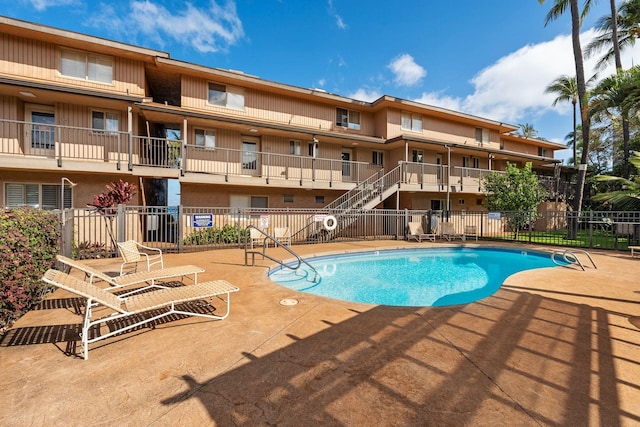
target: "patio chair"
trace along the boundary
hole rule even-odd
[[[288,227],[276,227],[274,230],[274,238],[279,242],[284,245],[289,246],[291,245],[291,235],[290,231]],[[277,247],[278,243],[275,243],[276,247]]]
[[[441,236],[449,241],[454,239],[459,238],[464,241],[465,239],[465,235],[456,231],[454,224],[449,222],[442,222],[440,225]]]
[[[250,248],[252,249],[254,248],[254,244],[257,246],[263,245],[268,248],[268,243],[266,239],[266,236],[259,230],[255,228],[251,228],[249,229],[250,237],[249,235]]]
[[[134,264],[134,271],[137,271],[138,262],[146,262],[147,267],[147,271],[151,271],[151,266],[159,264],[161,270],[164,266],[163,262],[162,251],[159,249],[146,246],[139,243],[134,240],[129,240],[127,241],[117,243],[120,254],[123,260],[120,270],[120,274],[123,275],[125,266],[130,264]]]
[[[81,336],[84,360],[88,360],[88,352],[90,344],[175,314],[190,316],[197,316],[219,320],[224,319],[229,315],[230,301],[230,293],[240,291],[237,287],[223,280],[210,281],[192,285],[147,292],[126,297],[117,296],[88,282],[78,279],[58,270],[50,269],[44,275],[42,280],[49,284],[86,298],[86,304]],[[207,299],[212,300],[214,296],[226,303],[226,312],[222,315],[216,315],[198,305],[197,311],[188,311],[189,304],[185,304],[178,308],[177,304],[187,303]],[[91,320],[92,312],[95,305],[101,305],[113,313]],[[100,324],[108,322],[108,332],[101,334]],[[226,300],[221,296],[226,295]]]
[[[478,239],[477,226],[473,225],[466,225],[464,229],[464,239],[462,240],[466,240],[467,237],[471,237],[475,238],[476,242]]]
[[[140,291],[151,288],[166,288],[166,286],[158,285],[157,282],[169,279],[174,279],[180,277],[183,281],[185,277],[192,276],[194,284],[197,283],[197,274],[206,271],[194,265],[186,265],[166,268],[159,270],[136,272],[114,277],[87,265],[62,255],[57,255],[57,260],[68,267],[77,269],[85,273],[85,277],[89,278],[89,283],[94,283],[94,279],[98,279],[111,285],[107,290],[111,291],[142,284],[148,284],[141,288],[137,288],[129,293],[141,292]]]
[[[409,240],[414,239],[421,243],[423,239],[430,240],[435,242],[436,235],[433,233],[424,233],[422,226],[420,222],[408,222],[409,233],[408,238]]]

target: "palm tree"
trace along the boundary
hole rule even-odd
[[[584,68],[584,62],[580,38],[580,29],[582,17],[588,12],[592,0],[585,0],[582,16],[579,11],[578,0],[555,0],[551,8],[546,17],[545,26],[550,22],[555,20],[565,12],[568,5],[571,13],[572,31],[572,41],[576,74],[576,79],[578,94],[578,100],[580,108],[582,129],[582,151],[581,162],[579,167],[576,198],[574,200],[574,210],[580,213],[584,194],[584,185],[586,180],[587,162],[589,151],[589,140],[590,118],[588,112],[588,105],[586,84]],[[569,227],[569,238],[573,238],[577,233],[577,221],[575,221],[572,227]],[[545,0],[538,0],[540,4],[544,4]]]
[[[559,77],[546,88],[545,93],[551,93],[557,95],[551,106],[556,106],[558,102],[571,102],[573,107],[573,133],[572,131],[573,140],[572,144],[573,148],[573,166],[576,167],[577,155],[576,146],[577,112],[578,92],[577,87],[576,76],[571,76],[563,75]]]
[[[640,38],[640,0],[628,0],[619,7],[617,15],[609,16],[605,16],[599,19],[597,25],[601,34],[594,39],[585,49],[585,54],[589,57],[601,50],[608,47],[608,49],[600,60],[596,63],[596,69],[602,69],[610,62],[612,58],[615,58],[617,69],[622,68],[621,59],[619,59],[619,52],[625,48],[633,46],[638,38]],[[618,44],[613,44],[614,36],[617,36]]]
[[[591,100],[590,113],[591,117],[597,121],[602,122],[605,117],[610,119],[614,117],[619,116],[622,122],[623,144],[623,177],[629,179],[629,142],[630,138],[629,125],[629,103],[624,102],[638,87],[638,72],[619,70],[616,74],[602,80],[593,91]]]
[[[538,133],[538,132],[532,125],[528,123],[523,123],[525,124],[520,124],[518,125],[520,129],[519,128],[518,134],[523,137],[528,138],[533,138],[537,137]]]
[[[604,175],[600,175],[596,177],[597,181],[605,182],[614,184],[618,184],[619,188],[613,191],[604,193],[600,193],[593,197],[593,200],[603,202],[611,203],[616,209],[636,211],[640,211],[640,175],[636,174],[635,178],[632,180],[620,177]],[[640,171],[640,152],[633,152],[630,157],[630,162],[636,169],[636,171]]]

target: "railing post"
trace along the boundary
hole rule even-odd
[[[591,209],[589,217],[589,248],[593,248],[593,229],[594,225],[593,216],[593,212]],[[579,230],[579,216],[576,220],[576,225],[577,223],[576,230],[576,236],[577,238],[577,233]]]
[[[266,184],[269,184],[269,180],[270,174],[269,176],[270,166],[271,162],[270,153],[267,153],[266,156],[266,164],[263,164],[263,166],[266,170]]]
[[[181,145],[181,157],[180,172],[180,176],[184,176],[187,168],[187,145],[184,141]]]
[[[122,242],[126,240],[126,217],[125,212],[124,205],[118,203],[117,210],[116,224],[117,226],[117,242]]]
[[[128,133],[128,170],[131,171],[133,170],[133,163],[132,159],[133,149],[133,137],[132,133]]]
[[[176,234],[176,238],[178,242],[178,253],[182,253],[184,249],[183,244],[183,228],[184,218],[183,220],[184,212],[183,205],[180,203],[178,206],[178,220]]]
[[[229,156],[230,151],[226,149],[225,154],[226,159],[225,166],[225,182],[228,182],[229,180]],[[240,162],[242,165],[242,153],[240,153]]]
[[[61,130],[58,126],[56,133],[57,137],[56,138],[58,142],[59,149],[58,154],[58,167],[62,167],[62,150],[63,152],[62,139],[60,134]],[[55,145],[55,140],[54,143]]]
[[[123,134],[119,133],[117,135],[117,152],[118,150],[117,157],[117,163],[116,168],[118,171],[121,170],[121,143],[122,135]]]

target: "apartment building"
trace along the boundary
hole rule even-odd
[[[358,200],[364,208],[482,210],[481,177],[491,171],[504,170],[507,162],[523,165],[530,161],[538,175],[554,176],[554,151],[567,147],[559,144],[515,135],[516,126],[386,95],[372,102],[354,100],[317,89],[296,87],[236,71],[213,68],[172,59],[168,53],[0,16],[0,199],[4,207],[31,206],[49,209],[86,206],[109,183],[119,179],[139,185],[136,204],[161,207],[173,202],[171,192],[178,188],[181,203],[191,207],[320,208],[354,199],[344,196],[377,189],[373,197]]]

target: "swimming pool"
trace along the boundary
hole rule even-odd
[[[404,249],[384,250],[305,258],[318,272],[320,277],[315,283],[311,282],[314,274],[309,267],[303,265],[297,272],[279,266],[269,273],[271,280],[294,290],[342,300],[381,305],[408,306],[441,306],[462,304],[482,299],[495,293],[507,277],[519,271],[555,266],[549,254],[541,252],[495,248],[449,247],[444,248]]]

